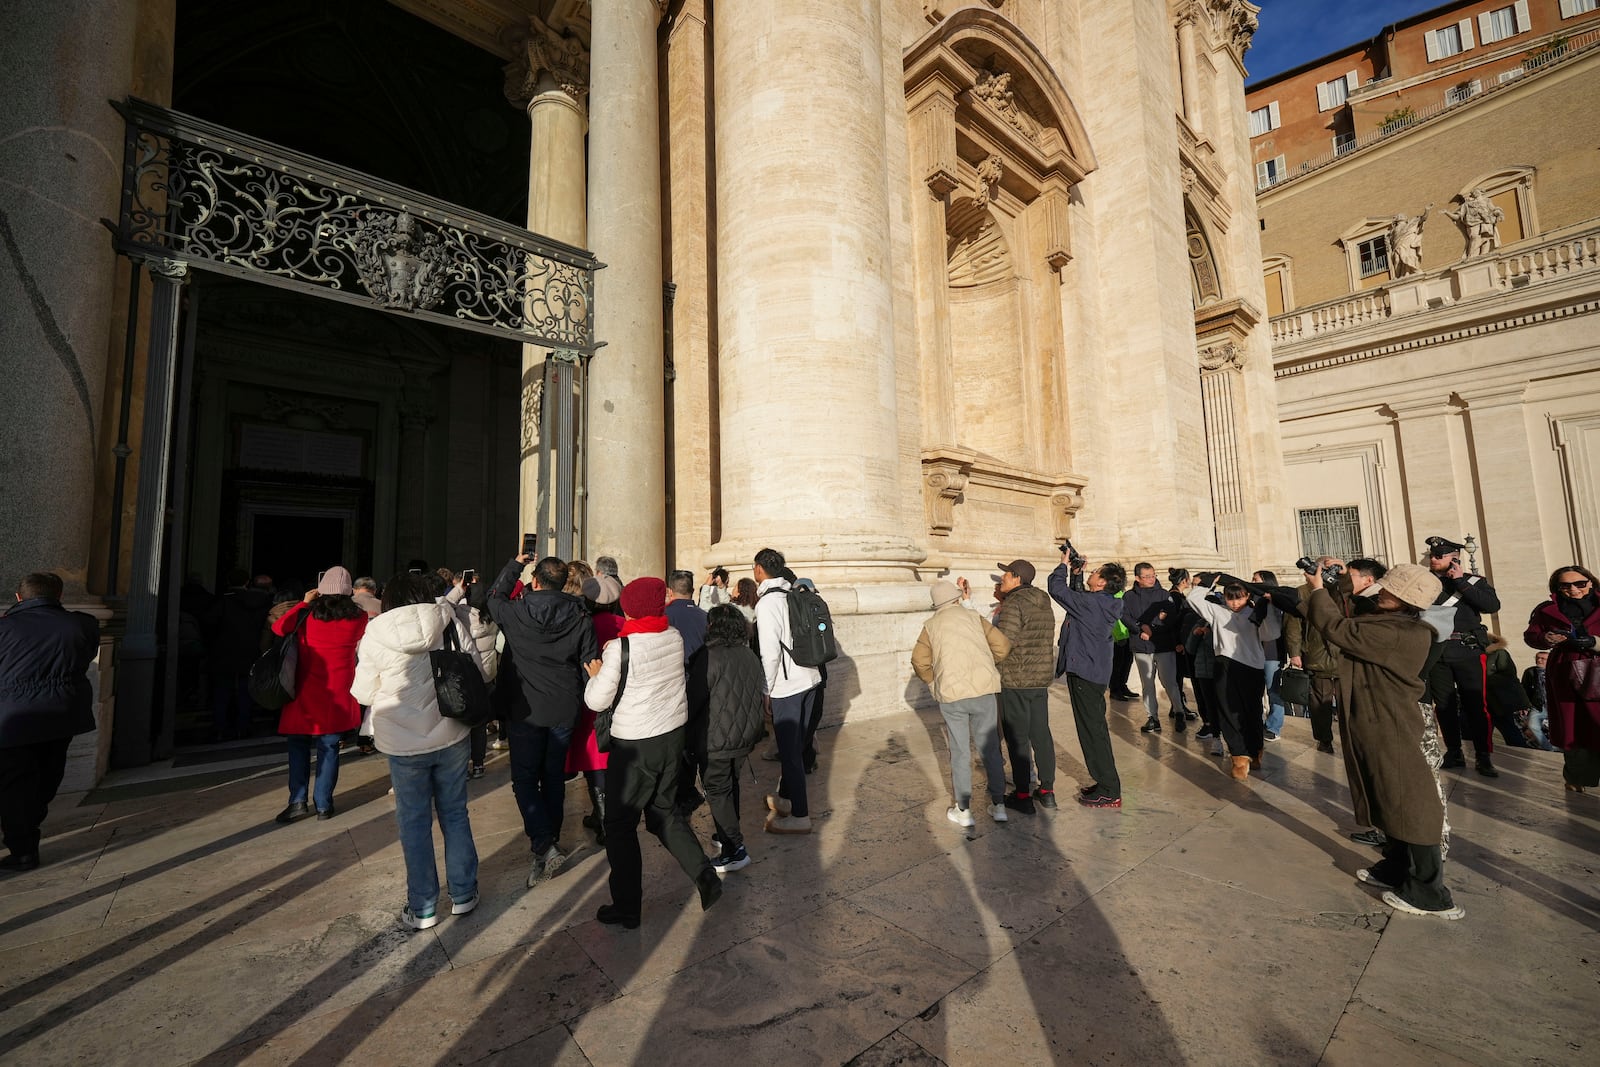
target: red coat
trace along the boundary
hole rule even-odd
[[[285,735],[341,733],[359,727],[362,715],[360,707],[350,692],[354,679],[357,647],[369,621],[364,613],[357,618],[323,621],[309,615],[300,627],[296,695],[281,711],[278,732]],[[304,602],[294,606],[273,624],[273,631],[281,636],[290,632],[308,607]]]
[[[599,751],[594,732],[595,711],[584,706],[580,712],[569,743],[565,769],[568,774],[582,771],[603,770],[607,767],[608,755]],[[608,642],[619,636],[624,619],[621,615],[601,612],[592,616],[597,646],[603,649]]]
[[[1572,624],[1559,608],[1554,597],[1537,606],[1532,613],[1524,637],[1529,646],[1549,653],[1546,667],[1547,725],[1550,742],[1559,749],[1579,748],[1600,752],[1600,652],[1562,651],[1551,649],[1547,637],[1552,633],[1571,633]],[[1584,619],[1583,627],[1590,635],[1600,635],[1600,608]]]

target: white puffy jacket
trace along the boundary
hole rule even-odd
[[[439,713],[428,653],[443,647],[444,627],[454,625],[461,649],[473,653],[481,671],[483,667],[467,628],[461,624],[453,607],[443,601],[433,604],[411,605],[389,609],[370,621],[357,650],[357,665],[351,693],[358,702],[371,707],[371,723],[375,746],[386,755],[401,756],[417,755],[446,748],[468,736],[468,727]]]
[[[622,697],[612,720],[612,736],[627,740],[640,740],[662,735],[687,723],[688,709],[682,636],[670,626],[665,632],[629,634],[626,639],[629,645],[629,666]],[[622,637],[608,642],[601,653],[601,671],[587,682],[584,697],[587,707],[599,709],[609,708],[615,696],[620,674]]]

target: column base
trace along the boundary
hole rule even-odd
[[[897,612],[927,609],[927,587],[919,582],[920,565],[927,557],[926,550],[903,538],[850,537],[821,542],[791,543],[781,538],[726,540],[714,544],[708,553],[707,567],[724,566],[736,571],[748,571],[757,552],[770,547],[784,554],[788,566],[799,576],[811,579],[826,595],[834,614],[853,614],[878,611]]]

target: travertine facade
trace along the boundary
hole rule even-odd
[[[1505,608],[1494,622],[1525,665],[1532,655],[1517,639],[1553,568],[1575,562],[1593,567],[1600,544],[1600,318],[1600,168],[1592,157],[1600,126],[1589,103],[1600,88],[1600,47],[1589,47],[1371,147],[1269,190],[1259,198],[1267,266],[1290,281],[1288,310],[1271,321],[1290,504],[1299,512],[1329,508],[1357,517],[1361,551],[1391,561],[1415,558],[1429,534],[1475,538],[1476,568],[1497,586]],[[1389,248],[1386,267],[1360,261],[1360,245],[1396,240],[1396,217],[1409,223],[1423,216],[1416,272],[1396,269],[1396,249]]]
[[[182,564],[209,576],[229,565],[227,500],[230,428],[262,403],[225,383],[272,387],[273,366],[296,367],[295,387],[344,397],[365,438],[362,503],[340,527],[347,551],[389,567],[415,556],[478,563],[525,528],[559,536],[555,498],[569,492],[576,555],[616,555],[626,576],[722,564],[743,573],[757,548],[772,544],[823,587],[839,619],[844,656],[830,684],[829,716],[868,715],[918,697],[905,667],[934,576],[964,573],[981,588],[996,559],[1030,556],[1047,569],[1068,533],[1093,558],[1278,567],[1294,555],[1282,472],[1243,94],[1243,64],[1258,10],[1242,0],[865,0],[844,4],[623,0],[397,0],[396,5],[505,62],[504,94],[528,114],[527,225],[600,258],[593,323],[604,348],[589,362],[533,346],[516,362],[432,338],[342,327],[302,342],[288,312],[224,316],[195,383],[176,377],[201,405]],[[78,532],[59,552],[19,536],[6,546],[6,568],[55,566],[77,576],[106,551],[79,520],[50,515]],[[557,405],[578,421],[573,486],[539,467],[540,418]],[[113,22],[112,52],[171,38],[172,8],[152,1],[139,19]],[[110,251],[90,227],[81,243],[105,268],[95,284],[104,309],[119,303]],[[108,185],[78,194],[72,210],[88,219],[117,213]],[[552,356],[576,376],[570,403],[550,395]],[[313,422],[332,409],[314,397],[285,403]],[[499,498],[518,464],[521,508]],[[77,480],[102,516],[110,502],[90,490],[88,465]],[[159,528],[143,523],[145,555],[160,548]],[[482,121],[463,114],[464,133],[486,140]],[[124,95],[119,74],[93,97]],[[506,417],[524,422],[519,441],[502,431]],[[399,16],[361,0],[376,22]],[[52,394],[74,409],[66,378]]]

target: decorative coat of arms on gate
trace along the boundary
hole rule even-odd
[[[365,289],[386,306],[410,311],[429,310],[439,303],[449,279],[449,257],[438,235],[422,229],[410,212],[367,212],[357,225],[351,238],[356,266]]]

